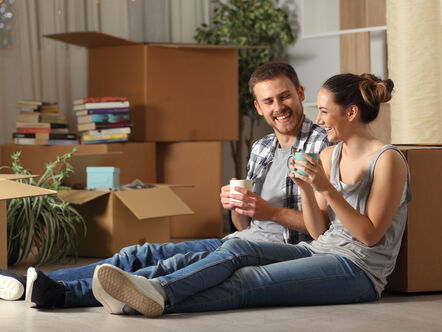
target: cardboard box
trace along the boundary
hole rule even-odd
[[[14,181],[13,180],[33,177],[33,176],[13,174],[0,174],[0,269],[7,269],[7,217],[6,200],[18,198],[55,194],[56,192],[54,191]]]
[[[168,185],[156,185],[152,188],[127,190],[125,191],[105,192],[81,190],[59,191],[58,196],[67,201],[72,203],[83,217],[87,225],[87,238],[79,240],[79,256],[90,257],[110,257],[124,247],[137,244],[166,242],[170,240],[169,216],[190,214],[194,213],[174,192]]]
[[[72,160],[72,164],[77,167],[73,175],[66,182],[70,185],[78,184],[82,188],[86,188],[86,166],[113,166],[120,169],[120,184],[126,184],[130,183],[137,178],[146,183],[153,183],[157,182],[156,175],[156,147],[155,143],[149,142],[130,142],[128,143],[96,144],[86,145],[77,145],[77,151]],[[59,155],[72,151],[72,146],[55,145],[51,146],[6,144],[1,147],[1,159],[3,164],[9,165],[11,161],[10,156],[13,152],[21,150],[22,152],[20,159],[24,167],[31,170],[35,174],[42,174],[45,170],[45,163],[55,160]]]
[[[442,229],[442,178],[441,174],[442,166],[442,146],[436,147],[414,146],[399,146],[407,159],[411,175],[411,182],[412,200],[408,207],[408,220],[400,252],[395,269],[390,277],[386,289],[391,291],[410,292],[442,291],[442,243],[441,239]]]
[[[130,140],[163,142],[213,140],[238,140],[238,48],[231,46],[217,46],[190,44],[145,44],[133,42],[98,32],[76,32],[46,35],[46,37],[88,48],[88,95],[93,96],[123,95],[128,97],[131,107],[131,118],[133,122],[133,131],[130,136]]]
[[[157,164],[158,182],[184,184],[189,183],[195,185],[191,188],[176,188],[175,190],[181,199],[185,202],[195,211],[195,215],[171,217],[171,238],[179,238],[218,237],[222,236],[222,226],[223,214],[219,196],[222,183],[222,142],[181,142],[177,143],[157,143]]]

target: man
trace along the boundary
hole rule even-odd
[[[286,63],[267,63],[256,70],[252,75],[249,82],[250,91],[254,97],[256,110],[275,131],[254,143],[247,169],[249,178],[253,181],[253,192],[237,187],[241,195],[230,195],[230,185],[222,186],[220,196],[223,207],[232,211],[232,220],[238,231],[221,239],[208,239],[178,243],[154,244],[126,247],[112,257],[93,264],[77,268],[64,269],[45,274],[33,268],[29,268],[26,277],[16,276],[4,271],[0,277],[0,298],[12,300],[22,298],[25,290],[27,304],[32,307],[64,307],[101,305],[92,295],[92,278],[94,269],[98,265],[106,263],[114,265],[128,272],[150,278],[155,278],[202,258],[219,247],[224,242],[235,237],[249,240],[296,243],[302,240],[310,240],[304,225],[301,210],[300,193],[289,177],[285,161],[292,150],[318,153],[329,145],[325,131],[304,117],[303,110],[304,91],[293,68]],[[117,301],[105,309],[113,313],[122,313],[130,309]],[[230,197],[240,201],[231,201]]]

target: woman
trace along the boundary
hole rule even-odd
[[[122,312],[114,309],[126,305],[149,317],[155,317],[164,313],[231,309],[244,307],[280,305],[303,305],[353,303],[374,300],[381,295],[388,275],[392,272],[399,249],[406,221],[406,207],[411,198],[408,169],[404,156],[394,146],[385,144],[372,136],[367,125],[375,119],[379,111],[379,104],[390,100],[394,82],[388,79],[383,81],[372,75],[341,74],[332,77],[325,82],[318,94],[318,123],[326,129],[329,140],[339,143],[322,151],[319,162],[304,154],[307,161],[290,167],[304,172],[309,176],[290,177],[300,187],[305,226],[314,240],[310,243],[302,242],[297,245],[267,243],[239,240],[229,241],[203,259],[168,275],[151,280],[138,276],[134,276],[109,265],[101,265],[94,270],[93,293],[109,312]]]

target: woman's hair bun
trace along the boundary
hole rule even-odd
[[[363,98],[366,103],[372,106],[378,105],[381,103],[388,102],[392,97],[392,93],[394,86],[394,82],[390,79],[382,80],[374,75],[367,73],[360,75],[361,79],[359,85],[361,94]]]

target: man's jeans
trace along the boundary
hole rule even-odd
[[[101,305],[94,297],[92,291],[92,279],[95,267],[98,265],[106,263],[116,266],[128,272],[132,272],[136,275],[142,271],[141,274],[149,278],[153,278],[170,273],[190,264],[204,257],[222,245],[223,241],[218,239],[203,239],[205,240],[190,241],[178,243],[151,244],[147,243],[142,246],[136,245],[123,248],[120,252],[111,257],[89,265],[73,268],[62,269],[52,272],[47,273],[47,276],[54,280],[62,282],[68,289],[66,293],[65,307],[92,306],[97,306]]]
[[[376,299],[377,295],[370,280],[363,271],[348,259],[332,254],[315,254],[304,246],[250,241],[238,239],[231,239],[223,244],[220,248],[193,264],[168,275],[157,278],[171,301],[164,311],[168,313],[235,309],[247,307],[272,306],[335,304],[371,301]]]

